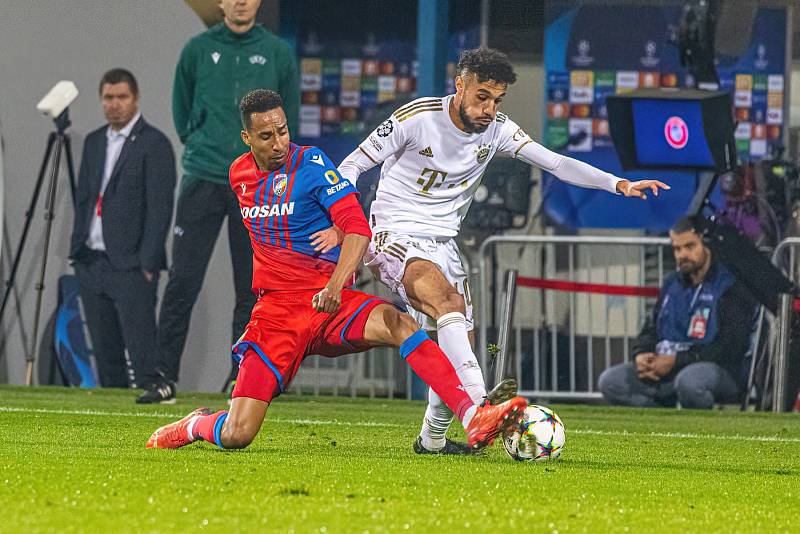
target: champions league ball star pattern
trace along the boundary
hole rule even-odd
[[[517,461],[543,461],[556,459],[562,452],[565,442],[565,427],[556,413],[546,407],[537,405],[529,405],[524,413],[520,431],[504,438],[504,448],[511,458]]]

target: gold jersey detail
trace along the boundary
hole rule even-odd
[[[442,99],[440,98],[430,98],[424,99],[416,100],[397,109],[393,114],[397,117],[417,107],[425,105],[433,104],[437,104],[441,105]]]
[[[417,109],[406,114],[401,117],[397,117],[398,122],[402,122],[420,113],[431,111],[442,111],[443,107],[440,105],[437,106],[425,107]]]

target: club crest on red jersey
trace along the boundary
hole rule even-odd
[[[287,185],[287,174],[279,174],[274,177],[273,183],[273,190],[275,195],[280,196],[285,192]]]

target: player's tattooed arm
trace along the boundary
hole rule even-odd
[[[369,244],[370,238],[362,235],[350,233],[345,235],[342,245],[338,263],[328,283],[323,290],[312,297],[312,305],[316,311],[331,313],[337,310],[341,303],[341,292],[346,283],[351,280],[365,253]]]
[[[316,232],[310,236],[311,238],[311,244],[316,252],[324,254],[330,251],[341,244],[343,242],[345,234],[341,229],[334,225],[332,227]]]

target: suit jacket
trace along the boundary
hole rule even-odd
[[[101,221],[106,252],[113,266],[119,270],[140,269],[153,272],[166,268],[165,238],[171,221],[176,174],[174,153],[170,141],[163,133],[140,118],[133,127],[123,146],[103,196]],[[69,256],[78,262],[89,250],[86,243],[101,187],[107,146],[106,125],[90,133],[85,140],[78,179],[75,216]]]

